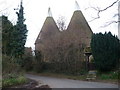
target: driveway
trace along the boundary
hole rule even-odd
[[[78,80],[74,80],[61,78],[48,77],[44,76],[40,76],[28,74],[24,75],[28,78],[35,80],[41,83],[41,82],[48,85],[52,88],[118,88],[118,85],[114,84],[103,83],[97,82],[82,81]]]

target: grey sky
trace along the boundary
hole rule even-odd
[[[36,37],[37,39],[38,34],[40,31],[44,22],[44,21],[48,15],[47,16],[48,10],[49,6],[50,7],[52,12],[52,16],[56,22],[59,17],[59,16],[63,16],[66,18],[67,26],[69,22],[75,9],[75,0],[23,0],[23,3],[25,15],[26,20],[25,23],[27,24],[28,34],[26,45],[28,47],[33,47],[34,49],[34,44]],[[116,18],[112,17],[118,12],[118,4],[115,4],[115,5],[107,10],[108,11],[103,12],[100,14],[101,18],[99,19],[97,19],[91,22],[88,22],[91,28],[94,33],[109,31],[113,32],[112,33],[117,35],[118,33],[118,25],[116,24],[112,24],[107,27],[103,28],[100,27],[103,26],[108,22],[113,20],[117,20],[117,16]],[[86,8],[90,7],[90,6],[104,8],[108,6],[116,0],[77,0],[78,3],[80,7],[80,9],[83,13],[87,21],[93,20],[92,19],[92,17],[96,17],[97,16],[97,12],[96,11],[92,9],[87,9],[86,11]],[[8,19],[15,24],[16,22],[17,17],[15,13],[14,8],[18,8],[21,0],[0,0],[0,15],[6,15],[10,18]]]

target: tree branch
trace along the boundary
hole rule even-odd
[[[100,13],[107,10],[108,9],[115,5],[119,0],[116,0],[116,1],[112,3],[112,4],[107,7],[103,9],[101,9],[98,7],[89,7],[84,10],[91,8],[97,11],[97,17],[95,17],[91,20],[89,22],[93,21],[100,18]]]
[[[116,23],[120,22],[120,21],[108,21],[110,22],[106,22],[106,24],[100,27],[102,27],[103,28],[108,26],[114,23]]]

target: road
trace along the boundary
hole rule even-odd
[[[114,84],[103,83],[97,82],[82,81],[78,80],[74,80],[62,78],[56,78],[52,77],[40,76],[28,74],[24,75],[28,78],[35,80],[39,82],[41,82],[48,85],[52,88],[118,88],[118,85]]]

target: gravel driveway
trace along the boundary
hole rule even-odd
[[[118,85],[114,84],[103,83],[97,82],[82,81],[78,80],[74,80],[61,78],[48,77],[44,76],[40,76],[28,74],[24,75],[28,78],[35,80],[39,82],[41,82],[48,85],[52,88],[118,88]]]

